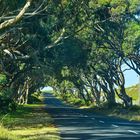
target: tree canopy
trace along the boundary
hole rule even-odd
[[[8,97],[19,103],[28,103],[28,97],[35,91],[45,86],[51,85],[55,92],[61,94],[64,98],[70,92],[72,96],[82,99],[87,103],[95,101],[98,106],[102,103],[101,98],[104,97],[109,104],[116,104],[116,95],[120,98],[127,107],[132,106],[132,99],[127,94],[125,90],[125,79],[122,66],[126,65],[140,76],[140,48],[139,44],[140,40],[139,22],[140,6],[139,0],[77,0],[44,0],[40,1],[36,0],[12,0],[0,0],[0,51],[0,94],[3,95],[9,89]],[[75,88],[76,93],[72,93]]]

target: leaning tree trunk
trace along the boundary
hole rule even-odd
[[[115,90],[113,90],[113,86],[111,86],[109,82],[104,79],[101,79],[103,80],[98,82],[104,93],[107,100],[109,107],[111,105],[115,105],[116,103],[115,94]]]
[[[88,106],[88,102],[83,92],[83,88],[81,87],[78,88],[79,92],[80,98],[84,98],[83,99]]]
[[[125,88],[125,78],[123,73],[121,67],[122,60],[121,59],[119,60],[118,69],[117,81],[118,80],[117,82],[120,90],[120,94],[117,95],[121,98],[119,99],[122,99],[123,100],[125,107],[131,107],[132,105],[132,98],[127,95]]]
[[[110,104],[115,105],[116,104],[115,91],[114,86],[111,82],[110,80],[109,82],[108,85],[109,83],[110,93],[110,98],[109,96],[110,102],[109,100]]]
[[[88,102],[88,104],[92,103],[92,98],[90,94],[89,93],[88,89],[84,86],[83,87],[83,88],[86,93],[87,98]]]
[[[27,104],[28,103],[29,89],[29,80],[27,79],[24,83],[23,88],[22,86],[22,91],[21,89],[18,90],[20,91],[18,95],[18,103],[21,104]],[[21,88],[20,86],[19,89],[20,88]]]
[[[120,94],[118,96],[123,100],[125,107],[131,107],[132,105],[132,98],[127,95],[125,89],[126,88],[122,85],[120,88]]]

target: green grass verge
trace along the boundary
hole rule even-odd
[[[65,95],[64,99],[63,97],[56,94],[56,95],[53,93],[55,96],[66,103],[73,105],[74,105],[79,108],[84,109],[85,109],[95,112],[105,115],[119,117],[117,118],[121,118],[129,120],[140,121],[140,106],[137,106],[135,105],[128,109],[124,108],[122,105],[118,104],[119,105],[111,108],[105,106],[107,105],[103,104],[101,107],[97,107],[94,103],[92,104],[86,105],[81,99],[77,98],[74,97],[69,94]],[[127,94],[133,98],[133,101],[137,101],[138,99],[138,97],[139,85],[136,85],[126,88],[126,92],[129,93]]]
[[[16,112],[11,113],[6,115],[0,114],[1,125],[0,126],[0,140],[58,140],[60,139],[58,130],[57,129],[53,124],[53,120],[52,119],[46,111],[45,112],[44,105],[42,104],[33,104],[31,105],[27,105],[19,106]]]
[[[114,117],[125,119],[131,121],[140,121],[140,107],[138,106],[133,106],[130,108],[125,108],[121,107],[117,106],[119,107],[108,108],[104,107],[98,108],[100,107],[94,107],[92,108],[93,112],[94,112],[105,115],[110,116],[116,116]]]

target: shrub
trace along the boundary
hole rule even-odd
[[[137,111],[140,111],[140,106],[134,105],[128,109],[131,111],[135,111],[133,112]]]
[[[39,99],[39,95],[33,94],[31,95],[30,95],[28,99],[28,103],[32,104],[35,103],[40,103],[42,101]]]
[[[0,97],[0,111],[5,113],[13,111],[17,110],[16,109],[17,105],[13,100],[9,98],[5,98],[1,96]]]

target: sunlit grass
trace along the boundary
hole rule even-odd
[[[140,106],[134,106],[132,107],[127,109],[119,110],[119,109],[113,112],[114,113],[109,113],[112,115],[116,115],[121,118],[127,119],[131,121],[131,120],[140,121]]]
[[[130,114],[122,114],[116,115],[120,118],[127,119],[127,120],[134,121],[140,121],[140,114],[134,114],[136,115],[132,114],[128,113]]]
[[[2,126],[0,128],[0,140],[56,140],[60,139],[59,137],[59,133],[57,129],[53,124],[53,121],[44,108],[44,105],[32,104],[34,105],[29,105],[19,106],[16,112],[11,113],[3,117],[3,115],[0,116],[1,118],[1,122]]]
[[[95,107],[92,108],[92,111],[97,113],[109,116],[114,116],[120,118],[121,118],[132,121],[132,120],[135,121],[140,121],[140,107],[138,106],[134,106],[130,108],[119,107],[115,107],[115,106],[111,108],[109,108],[103,107],[99,108],[95,106]]]
[[[8,129],[6,129],[2,126],[0,126],[0,140],[19,140],[19,137],[15,137],[17,136],[12,134],[11,133]]]
[[[126,91],[129,96],[133,98],[132,99],[135,101],[138,100],[138,95],[140,91],[139,89],[139,85],[138,84],[127,88],[126,87]]]

